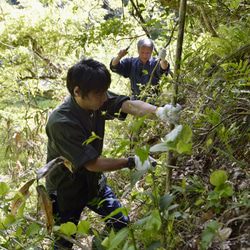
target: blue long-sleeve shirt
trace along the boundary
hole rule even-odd
[[[110,63],[110,67],[111,71],[116,73],[126,78],[130,78],[132,94],[136,96],[139,96],[142,88],[148,84],[152,72],[159,59],[152,57],[151,57],[145,65],[142,64],[139,57],[136,58],[132,57],[130,58],[126,58],[122,60],[115,66],[112,65],[112,59]],[[152,79],[151,85],[154,86],[158,86],[159,84],[160,77],[164,74],[167,76],[170,71],[170,65],[168,65],[168,69],[166,70],[162,70],[160,64],[159,64],[156,70]],[[156,88],[155,90],[157,94],[158,93],[158,89]]]

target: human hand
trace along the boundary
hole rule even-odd
[[[178,104],[175,105],[177,106],[173,106],[172,104],[167,104],[163,107],[161,107],[157,108],[156,115],[159,118],[164,121],[175,124],[179,124],[180,120],[181,110],[181,106]]]
[[[148,169],[154,170],[157,164],[157,162],[153,157],[149,156],[148,155],[147,161],[146,159],[142,165],[142,163],[139,157],[140,156],[135,155],[135,168],[138,170],[150,170]]]
[[[118,56],[120,59],[126,55],[127,53],[128,55],[128,50],[127,49],[123,49],[119,51]]]
[[[158,55],[159,59],[163,60],[167,60],[165,59],[166,57],[166,49],[165,48],[161,48],[161,49],[159,53],[159,57]]]

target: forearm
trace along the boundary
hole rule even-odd
[[[112,63],[112,66],[117,66],[119,64],[121,57],[118,55],[117,57],[113,58],[111,65]]]
[[[129,100],[128,100],[124,102],[123,103],[121,109],[122,112],[133,115],[134,116],[139,115],[137,116],[142,117],[149,114],[152,116],[149,116],[154,118],[156,117],[155,113],[157,108],[157,106],[152,105],[148,103],[138,100],[133,101]]]
[[[114,58],[113,59],[111,64],[113,65],[111,66],[115,66],[118,65],[122,57],[123,57],[128,54],[128,53],[127,49],[123,49],[119,51],[118,55]]]
[[[128,158],[114,158],[116,159],[110,158],[97,158],[85,164],[84,167],[88,170],[92,172],[108,172],[117,170],[128,167],[127,166],[128,160]]]

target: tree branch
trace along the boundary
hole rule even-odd
[[[174,71],[175,83],[172,84],[172,93],[171,104],[175,106],[177,102],[178,90],[179,74],[181,63],[182,48],[184,33],[185,22],[186,8],[186,0],[181,0],[180,4],[179,15],[179,22],[178,33],[176,51],[176,57]],[[172,175],[172,168],[167,168],[166,175],[166,184],[165,193],[168,193],[170,190]],[[167,165],[171,165],[175,166],[176,165],[177,157],[175,156],[173,151],[169,151],[167,157]],[[175,126],[174,124],[170,124],[170,130],[173,130]]]

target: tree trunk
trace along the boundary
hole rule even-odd
[[[182,48],[184,33],[185,18],[186,12],[186,0],[181,0],[180,4],[179,15],[179,20],[178,35],[177,40],[176,55],[174,71],[174,82],[172,86],[172,93],[171,104],[175,106],[177,102],[178,90],[179,73],[181,61]],[[168,167],[167,166],[166,185],[165,193],[167,193],[170,191],[172,175],[172,168]],[[177,157],[173,154],[174,152],[169,150],[167,160],[167,165],[170,165],[175,166],[176,164]],[[174,124],[170,124],[170,130],[174,130]]]

